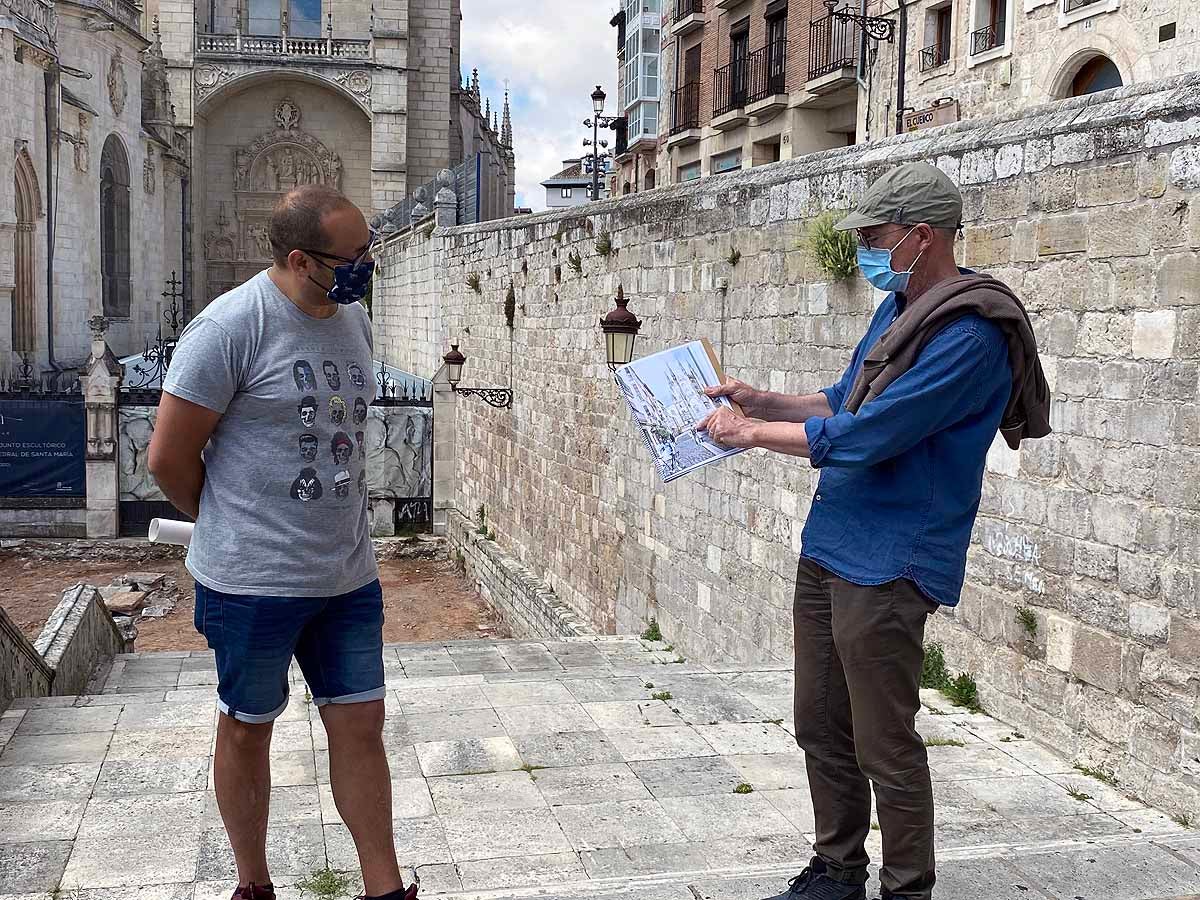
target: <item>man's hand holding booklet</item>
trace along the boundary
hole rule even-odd
[[[749,423],[736,400],[740,382],[726,383],[720,364],[708,340],[700,340],[662,351],[617,369],[616,379],[661,478],[667,482],[712,463],[743,452],[740,446]]]

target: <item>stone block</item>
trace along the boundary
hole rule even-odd
[[[1115,694],[1120,689],[1122,668],[1122,643],[1120,639],[1106,632],[1086,626],[1080,626],[1076,630],[1070,670],[1071,674],[1088,683]]]
[[[1158,643],[1167,640],[1170,614],[1165,608],[1146,603],[1136,602],[1130,605],[1129,616],[1129,626],[1131,634],[1135,637],[1153,643]]]
[[[1083,170],[1078,173],[1076,191],[1078,205],[1082,207],[1102,206],[1120,203],[1129,203],[1135,196],[1135,167],[1133,163],[1122,163]]]
[[[1101,357],[1124,357],[1129,355],[1132,341],[1132,324],[1126,314],[1088,313],[1082,316],[1077,346],[1080,352]]]
[[[1181,253],[1167,256],[1161,260],[1157,275],[1156,303],[1160,306],[1175,306],[1180,305],[1193,306],[1200,305],[1200,255],[1192,253]]]
[[[1095,157],[1094,136],[1089,132],[1056,135],[1053,139],[1052,163],[1057,166],[1082,162]]]
[[[1152,155],[1140,157],[1136,162],[1137,176],[1137,190],[1139,195],[1149,198],[1158,198],[1164,195],[1167,188],[1170,157],[1166,152]]]
[[[1171,120],[1153,119],[1146,123],[1145,147],[1152,148],[1192,141],[1200,137],[1200,116],[1194,116],[1181,120]]]
[[[1188,146],[1179,148],[1172,152],[1168,173],[1169,182],[1172,186],[1184,190],[1195,190],[1200,189],[1200,146]]]
[[[1035,175],[1031,182],[1031,208],[1045,212],[1060,212],[1074,208],[1076,204],[1077,171],[1072,168],[1063,168]]]
[[[1038,224],[1038,256],[1044,256],[1083,252],[1088,249],[1089,239],[1089,222],[1087,216],[1077,214],[1044,218]]]
[[[1091,259],[1126,256],[1143,256],[1149,253],[1151,241],[1150,219],[1152,212],[1150,205],[1144,203],[1099,211],[1089,215],[1090,237],[1089,247]]]
[[[1174,352],[1178,316],[1175,310],[1166,309],[1152,312],[1136,312],[1134,317],[1133,340],[1133,355],[1139,358],[1170,359]]]
[[[115,615],[122,615],[127,616],[139,614],[146,602],[146,591],[127,590],[104,596],[104,602],[109,611]]]
[[[980,268],[991,267],[1008,263],[1012,256],[1012,228],[1008,223],[978,227],[968,227],[965,232],[965,258],[967,265]]]
[[[1200,668],[1200,620],[1177,613],[1172,613],[1170,620],[1167,650],[1171,658],[1194,668]]]
[[[994,163],[994,171],[996,179],[1005,179],[1013,177],[1021,173],[1024,161],[1024,147],[1019,144],[1012,144],[999,148],[996,152]]]
[[[1070,619],[1049,612],[1045,617],[1043,624],[1046,635],[1046,663],[1059,671],[1071,672],[1075,641],[1079,626]]]

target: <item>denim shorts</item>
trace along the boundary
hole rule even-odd
[[[222,712],[243,722],[254,724],[272,721],[287,707],[289,692],[289,670],[292,657],[296,659],[317,705],[358,703],[383,699],[385,693],[382,648],[383,609],[381,584],[376,580],[361,589],[338,596],[320,598],[234,595],[218,592],[196,582],[195,627],[215,652],[218,678],[218,705]]]

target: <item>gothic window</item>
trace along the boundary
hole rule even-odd
[[[281,11],[280,0],[249,0],[247,8],[247,31],[250,35],[261,36],[279,36],[281,28],[280,15]]]
[[[35,220],[37,216],[37,187],[36,176],[26,156],[20,155],[16,159],[15,174],[16,224],[15,247],[15,291],[13,296],[11,329],[13,351],[33,353],[35,347],[35,301],[36,293],[34,237]]]
[[[288,31],[290,36],[305,38],[321,38],[321,0],[289,0]]]
[[[130,313],[130,179],[128,159],[123,146],[115,134],[105,140],[101,158],[100,213],[101,263],[103,305],[104,316],[117,318],[128,317]]]

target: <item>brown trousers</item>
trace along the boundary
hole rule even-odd
[[[869,860],[864,844],[870,829],[870,791],[873,784],[883,845],[881,880],[885,896],[930,899],[935,879],[933,796],[926,749],[916,729],[925,622],[938,605],[924,597],[910,580],[902,579],[878,586],[862,586],[847,582],[812,561],[800,559],[794,603],[795,655],[795,717],[797,741],[805,752],[816,825],[815,853],[826,862],[829,877],[848,883],[865,884]]]

